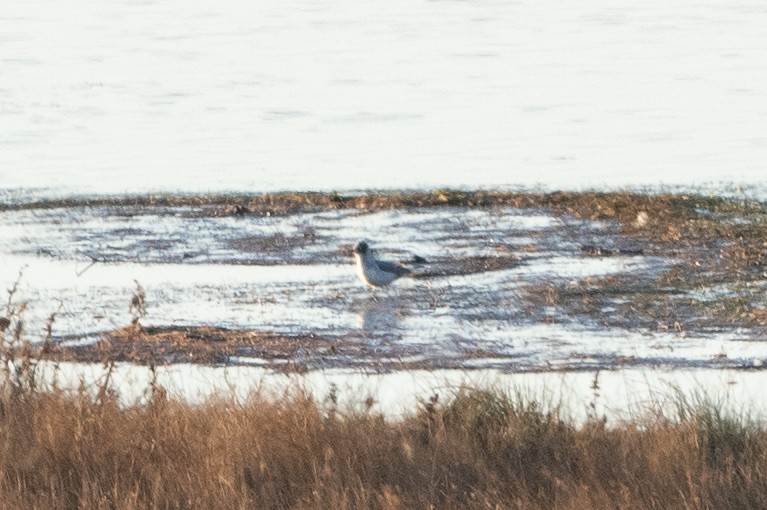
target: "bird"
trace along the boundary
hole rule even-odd
[[[364,240],[358,242],[354,247],[354,255],[356,263],[357,274],[362,282],[371,287],[380,287],[388,285],[398,278],[412,274],[411,270],[399,264],[391,262],[378,260],[375,258],[368,243]]]

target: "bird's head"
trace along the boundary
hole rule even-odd
[[[369,250],[368,242],[364,241],[360,241],[355,245],[353,250],[355,254],[361,255],[361,256],[366,254]]]

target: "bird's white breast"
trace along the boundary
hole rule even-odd
[[[368,254],[361,256],[359,254],[355,254],[357,270],[358,275],[363,282],[371,286],[382,286],[387,285],[397,278],[397,275],[393,273],[381,270],[373,257]]]

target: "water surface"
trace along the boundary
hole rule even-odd
[[[52,4],[37,1],[9,2],[0,15],[0,187],[7,198],[38,194],[77,194],[167,191],[244,191],[403,188],[446,186],[497,187],[545,185],[550,188],[674,184],[693,185],[721,181],[742,185],[762,183],[767,150],[764,119],[767,115],[767,44],[764,37],[767,9],[758,1],[674,2],[580,2],[572,5],[546,1],[480,2],[399,0],[373,5],[351,2],[205,1],[102,1],[68,0]]]

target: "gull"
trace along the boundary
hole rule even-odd
[[[381,287],[389,284],[400,277],[411,274],[411,270],[399,264],[391,262],[378,260],[375,258],[370,247],[366,241],[359,241],[354,248],[354,254],[358,276],[367,285],[373,287]]]

